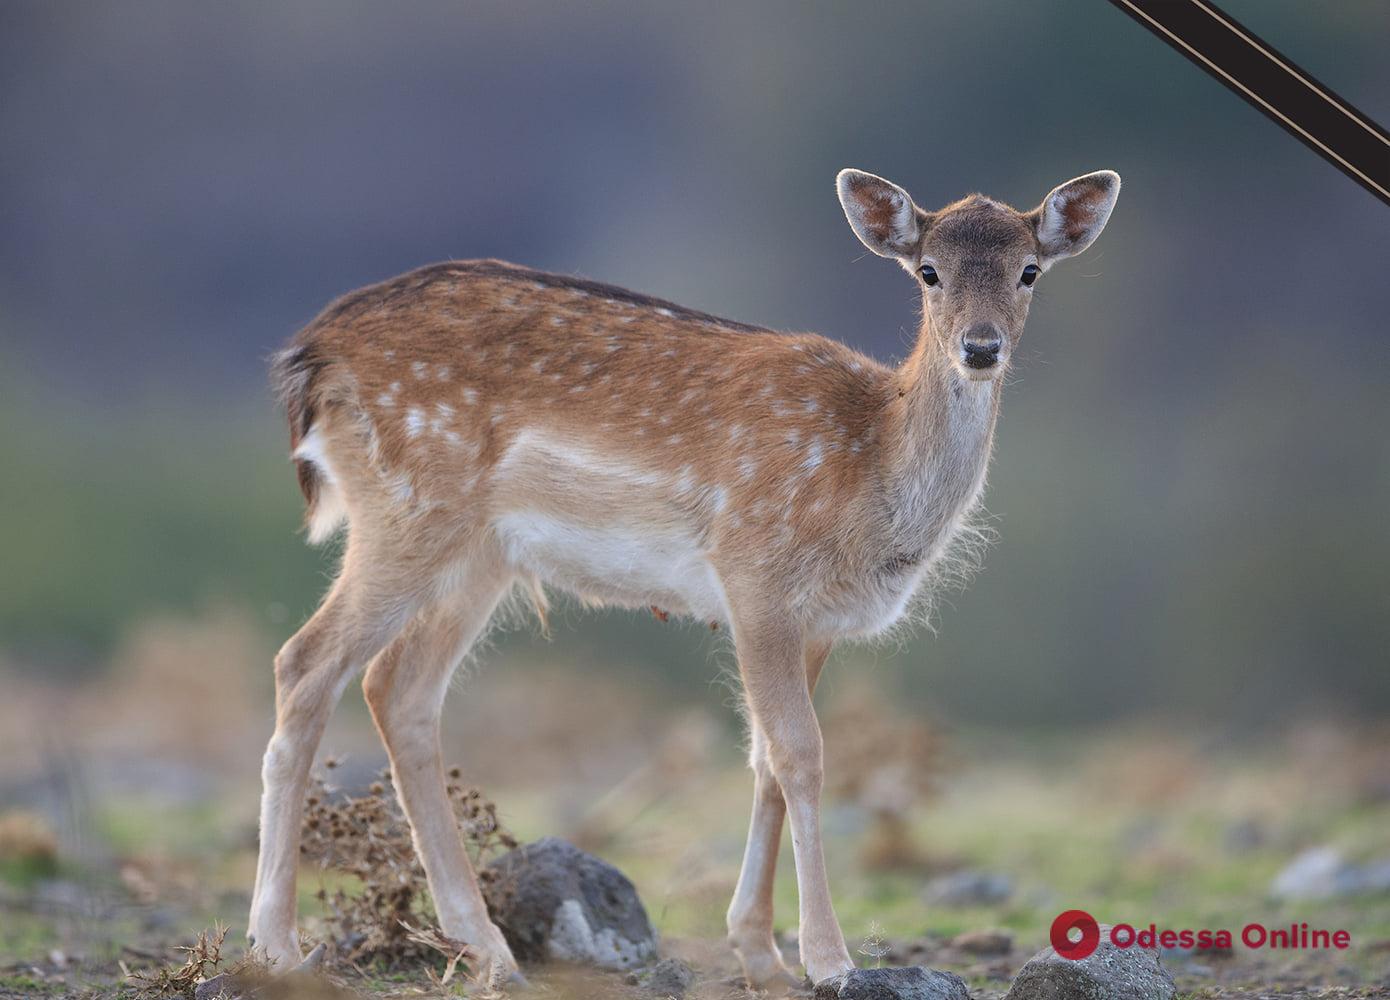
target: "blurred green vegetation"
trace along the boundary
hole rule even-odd
[[[269,628],[282,630],[312,609],[330,563],[295,540],[299,497],[274,410],[268,398],[229,413],[161,402],[102,415],[14,385],[13,378],[0,391],[0,468],[0,548],[5,554],[0,580],[0,638],[13,655],[60,669],[90,670],[111,648],[130,624],[160,610],[192,610],[209,603],[228,601],[254,609]]]
[[[313,2],[195,10],[166,0],[143,0],[148,19],[56,4],[13,5],[0,38],[0,131],[13,137],[0,173],[0,658],[36,675],[94,675],[142,619],[226,602],[251,613],[273,647],[310,612],[333,571],[333,551],[305,547],[284,429],[265,388],[264,357],[333,295],[435,258],[494,255],[616,282],[749,321],[825,332],[889,361],[910,341],[917,293],[895,266],[864,254],[846,227],[829,182],[847,164],[892,176],[933,208],[974,187],[1026,207],[1064,178],[1104,165],[1124,175],[1124,194],[1100,243],[1041,282],[1004,404],[987,501],[999,536],[970,590],[943,596],[935,634],[842,651],[826,685],[872,668],[909,703],[964,721],[1036,726],[1167,710],[1256,731],[1307,709],[1375,714],[1390,710],[1390,448],[1382,285],[1389,238],[1373,199],[1112,8],[1085,0],[1025,5],[884,3],[880,16],[779,2],[711,10],[623,3],[600,9],[421,3],[407,16],[364,8],[326,18]],[[551,643],[525,632],[501,638],[534,659],[653,678],[691,696],[732,663],[724,637],[631,614],[582,614],[566,608]],[[1232,12],[1372,114],[1384,111],[1386,5],[1232,1]]]

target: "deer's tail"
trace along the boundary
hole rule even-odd
[[[323,376],[329,362],[316,347],[307,330],[273,357],[270,368],[272,386],[287,412],[291,447],[299,485],[305,499],[307,537],[312,545],[328,540],[347,519],[347,508],[323,445],[323,437],[314,423],[320,415]]]

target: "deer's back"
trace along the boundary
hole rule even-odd
[[[689,604],[704,615],[718,592],[705,571],[720,559],[757,561],[762,573],[814,586],[820,577],[853,575],[869,546],[856,536],[875,520],[879,416],[893,394],[891,371],[840,344],[814,335],[779,333],[725,320],[615,288],[485,260],[432,266],[346,296],[328,307],[293,344],[314,381],[301,434],[322,424],[318,446],[367,517],[399,524],[408,517],[452,531],[482,519],[520,567],[610,602]]]

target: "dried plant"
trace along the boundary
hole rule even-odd
[[[910,826],[911,810],[934,795],[946,766],[945,741],[939,730],[920,718],[905,714],[879,692],[861,686],[843,695],[834,702],[824,716],[827,792],[864,809],[873,821],[861,851],[863,863],[870,869],[888,870],[918,868],[927,862],[912,840]]]
[[[886,943],[882,926],[876,921],[871,921],[868,933],[864,939],[858,953],[873,960],[875,969],[881,967],[883,959],[891,952],[891,946]]]
[[[15,811],[0,814],[0,875],[21,879],[53,875],[57,871],[59,852],[57,836],[43,818],[34,813]]]
[[[318,890],[340,958],[353,965],[366,963],[392,970],[442,953],[448,962],[445,978],[451,978],[462,961],[466,965],[466,944],[452,940],[438,930],[424,871],[414,849],[410,828],[398,804],[388,770],[361,797],[338,794],[323,776],[315,778],[307,795],[301,853],[324,871],[350,876],[357,885]],[[474,788],[464,787],[458,767],[448,771],[447,791],[465,844],[476,866],[497,852],[517,847],[516,841],[499,823],[495,805]],[[324,763],[330,772],[338,765],[332,758]]]
[[[155,997],[192,996],[198,984],[208,978],[222,963],[222,948],[229,929],[218,923],[212,929],[200,932],[192,945],[177,948],[186,956],[185,962],[179,967],[166,966],[152,971],[126,972],[126,978],[142,997]]]

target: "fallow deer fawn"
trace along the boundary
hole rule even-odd
[[[481,955],[481,975],[493,985],[518,974],[512,953],[489,918],[447,800],[439,744],[440,710],[451,675],[504,597],[520,583],[541,601],[546,584],[607,605],[665,608],[730,627],[747,699],[755,793],[746,852],[728,918],[729,938],[752,985],[793,981],[773,937],[772,888],[784,816],[790,820],[800,903],[800,958],[814,982],[853,967],[830,900],[819,825],[823,749],[811,694],[835,640],[878,635],[898,619],[981,495],[1005,371],[1017,345],[1037,275],[1096,240],[1116,201],[1121,179],[1107,170],[1069,180],[1026,214],[976,194],[935,212],[923,211],[900,187],[871,174],[847,169],[838,176],[838,195],[853,231],[870,251],[899,262],[921,284],[922,318],[914,351],[893,369],[823,337],[753,328],[608,286],[485,260],[440,264],[349,294],[329,306],[274,361],[274,379],[288,409],[293,450],[314,542],[348,526],[341,571],[321,607],[276,656],[277,720],[264,760],[259,864],[249,923],[254,947],[280,966],[299,962],[295,885],[302,801],[311,764],[328,717],[349,679],[365,666],[364,693],[386,747],[443,930]]]

